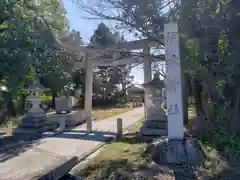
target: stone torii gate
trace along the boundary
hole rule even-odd
[[[84,54],[84,60],[80,62],[75,62],[73,67],[73,71],[78,69],[85,68],[86,69],[85,100],[84,108],[85,118],[87,121],[87,133],[92,131],[91,119],[92,113],[92,96],[93,74],[93,69],[99,66],[117,66],[127,64],[140,63],[144,64],[144,83],[151,81],[152,77],[151,67],[151,63],[155,61],[164,61],[164,55],[154,56],[150,54],[150,46],[156,46],[157,44],[156,42],[150,41],[147,39],[139,40],[128,42],[120,42],[115,45],[115,47],[101,47],[83,46],[78,44],[74,42],[74,40],[67,37],[64,37],[57,40],[57,45],[65,48],[73,52],[80,53]],[[113,54],[113,57],[109,58],[110,57],[104,58],[100,56],[105,53]],[[130,51],[138,50],[141,49],[144,51],[141,53],[136,53]],[[125,53],[128,54],[124,57],[121,57],[121,53]],[[147,114],[146,108],[144,113]]]
[[[92,112],[92,97],[93,75],[93,68],[100,66],[116,66],[125,64],[140,63],[142,62],[144,65],[144,83],[148,83],[152,80],[151,63],[154,61],[164,61],[166,56],[167,65],[166,72],[167,70],[166,87],[167,100],[168,118],[168,137],[171,139],[183,139],[183,114],[182,101],[181,72],[180,61],[179,46],[179,42],[178,25],[174,23],[170,23],[165,25],[164,29],[164,33],[161,38],[162,44],[165,44],[165,55],[156,56],[150,55],[150,47],[158,46],[159,42],[150,41],[149,39],[138,40],[129,42],[120,42],[112,46],[99,47],[89,46],[84,46],[77,43],[72,39],[68,36],[60,37],[62,38],[57,37],[56,42],[57,46],[63,48],[67,49],[72,52],[84,54],[85,59],[81,62],[75,62],[74,64],[73,71],[82,68],[86,68],[85,101],[84,110],[85,114],[85,118],[87,121],[87,132],[92,132],[92,124],[91,120]],[[103,58],[95,55],[100,55],[106,53],[113,53],[113,58]],[[140,56],[135,53],[130,51],[141,49],[144,51]],[[129,54],[125,57],[121,57],[121,51]],[[146,105],[147,95],[145,92],[145,105]],[[177,112],[171,112],[175,109],[177,109]],[[146,106],[145,107],[145,114],[147,114]]]

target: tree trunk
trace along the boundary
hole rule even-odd
[[[20,98],[20,112],[21,114],[25,113],[25,107],[26,99],[26,95],[24,94],[22,94]]]
[[[235,117],[234,126],[233,127],[235,132],[240,131],[238,130],[239,120],[239,112],[240,98],[240,93],[238,89],[236,92],[236,98],[235,113]]]
[[[126,87],[126,83],[123,81],[122,83],[121,81],[122,91],[124,98],[125,103],[127,101],[127,97],[126,92],[127,91]]]
[[[193,77],[192,82],[193,95],[195,99],[196,112],[197,116],[203,116],[204,114],[202,103],[201,95],[202,91],[202,87],[200,83],[194,78]]]
[[[182,88],[183,92],[183,108],[184,124],[187,125],[188,123],[188,90],[187,83],[188,85],[187,80],[187,74],[184,74],[182,80],[183,78],[183,83],[181,84],[183,84]]]
[[[14,118],[17,114],[16,109],[14,105],[12,97],[10,96],[8,100],[7,101],[7,113],[9,117],[14,116]]]
[[[52,91],[52,109],[55,109],[56,105],[55,103],[55,99],[57,96],[57,92],[56,91]]]

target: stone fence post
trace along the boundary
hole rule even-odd
[[[60,132],[63,132],[66,127],[66,119],[63,114],[60,118]]]
[[[118,118],[117,121],[117,137],[115,138],[119,139],[122,138],[123,132],[122,122],[122,118]]]

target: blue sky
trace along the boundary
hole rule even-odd
[[[90,38],[100,21],[92,21],[81,18],[81,17],[86,16],[85,12],[73,5],[71,0],[62,0],[65,8],[67,12],[67,17],[69,21],[70,27],[72,29],[74,29],[80,31],[82,37],[84,42],[88,42]],[[138,67],[137,67],[132,70],[132,74],[134,77],[134,83],[143,83],[143,72],[142,68]],[[104,22],[108,25],[111,26],[111,22]]]

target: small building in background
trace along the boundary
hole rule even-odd
[[[128,101],[141,100],[143,103],[144,101],[144,89],[142,85],[138,84],[134,84],[130,85],[127,89],[127,97]]]

